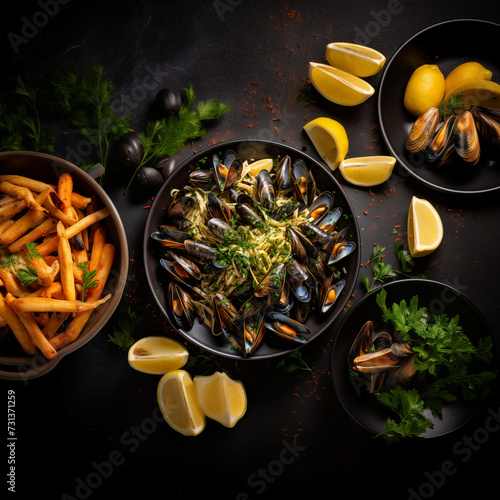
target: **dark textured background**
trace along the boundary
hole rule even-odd
[[[158,378],[131,370],[124,353],[106,339],[116,326],[120,308],[107,328],[77,352],[65,357],[51,373],[28,383],[0,382],[0,404],[7,406],[7,390],[16,390],[16,498],[32,498],[35,493],[51,498],[143,498],[154,493],[169,498],[196,498],[210,494],[222,498],[294,498],[327,490],[328,497],[347,494],[354,499],[378,492],[391,499],[464,497],[472,492],[479,494],[498,482],[499,400],[490,402],[470,423],[446,437],[387,446],[349,418],[336,396],[329,370],[330,351],[341,317],[333,327],[303,352],[313,372],[304,371],[288,374],[276,367],[277,360],[253,363],[212,358],[210,369],[223,369],[246,384],[249,404],[245,418],[230,430],[210,420],[200,437],[187,438],[172,431],[159,417],[155,398]],[[240,0],[163,2],[85,1],[71,0],[41,20],[41,25],[16,54],[6,35],[21,32],[25,17],[31,21],[42,9],[42,2],[15,2],[2,17],[1,47],[2,85],[18,72],[29,82],[73,60],[80,65],[101,64],[116,88],[116,107],[134,114],[134,129],[142,130],[150,114],[150,103],[162,86],[181,89],[192,83],[199,101],[215,97],[233,106],[232,111],[210,126],[204,139],[193,142],[175,156],[181,160],[213,143],[236,138],[261,138],[285,142],[318,157],[301,128],[316,116],[330,116],[344,123],[350,141],[349,156],[388,153],[377,125],[376,95],[360,106],[346,109],[332,104],[315,94],[316,102],[307,106],[296,99],[306,79],[309,60],[323,62],[327,42],[350,41],[370,45],[390,58],[405,40],[427,26],[459,17],[500,21],[497,4],[491,1],[320,1],[308,2],[268,0],[264,2]],[[397,168],[388,183],[369,190],[350,186],[335,172],[355,210],[362,235],[362,262],[367,263],[374,243],[387,247],[387,263],[397,264],[392,250],[397,239],[406,242],[406,216],[412,194],[432,201],[442,218],[446,235],[438,251],[418,261],[418,272],[456,287],[477,305],[493,329],[498,330],[499,246],[497,234],[500,211],[497,194],[469,197],[446,195],[426,188]],[[129,281],[122,302],[149,314],[137,337],[165,333],[179,339],[154,308],[143,271],[142,241],[149,200],[136,192],[121,196],[129,174],[115,176],[105,184],[123,218],[128,236],[131,258]],[[60,132],[56,154],[68,158],[68,147],[77,149],[82,137],[56,123]],[[7,457],[0,457],[2,498],[7,498]],[[352,304],[365,294],[358,283]],[[368,79],[378,89],[380,74]],[[470,40],[481,52],[481,40]],[[371,270],[362,267],[360,273],[371,275]],[[112,469],[102,467],[103,462],[113,463]],[[189,345],[191,355],[201,354]]]

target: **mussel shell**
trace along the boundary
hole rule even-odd
[[[453,141],[455,130],[456,115],[450,115],[445,121],[436,133],[426,151],[425,157],[427,161],[432,162],[440,159]]]
[[[283,314],[273,311],[267,313],[265,325],[267,329],[286,339],[301,343],[305,343],[308,341],[300,335],[309,335],[311,332],[305,325]]]
[[[414,352],[411,347],[411,345],[407,342],[395,342],[390,345],[391,352],[395,355],[401,357],[405,357],[410,355],[414,353]]]
[[[476,109],[472,109],[472,113],[474,117],[476,127],[479,135],[484,141],[495,149],[498,149],[500,146],[500,121],[495,120],[494,118]],[[500,116],[500,109],[499,114]]]
[[[168,225],[160,225],[158,227],[159,233],[165,237],[165,239],[169,239],[175,241],[183,243],[186,240],[191,238],[190,234],[186,232],[181,230],[176,227]]]
[[[203,243],[193,240],[185,240],[184,243],[184,247],[188,254],[201,260],[208,260],[212,261],[218,257],[218,253],[217,250]]]
[[[292,167],[292,187],[295,195],[298,202],[304,204],[308,206],[308,189],[309,173],[305,161],[301,159],[298,159],[293,162]]]
[[[361,328],[356,337],[350,349],[348,356],[348,364],[350,369],[353,365],[355,357],[356,358],[360,355],[369,352],[372,346],[373,341],[374,327],[372,320],[367,320]]]
[[[408,356],[404,362],[400,364],[397,368],[391,371],[387,375],[385,382],[385,389],[390,389],[398,385],[404,384],[410,381],[416,373],[416,369],[414,363],[417,353],[413,353],[412,355]]]
[[[429,145],[434,135],[439,119],[439,107],[432,107],[416,119],[411,129],[406,142],[406,148],[409,152],[414,153],[422,151]]]
[[[291,169],[291,159],[289,155],[285,155],[279,162],[276,171],[276,179],[275,177],[276,188],[279,190],[287,189],[290,187]]]
[[[297,280],[290,276],[289,275],[288,280],[291,291],[298,301],[304,303],[308,303],[312,300],[313,296],[313,292],[311,287],[305,285],[305,281]]]
[[[228,223],[230,223],[233,218],[233,212],[226,203],[219,198],[213,193],[209,191],[207,198],[207,206],[210,213],[214,218],[218,218]]]
[[[196,280],[202,280],[202,272],[196,263],[182,255],[176,253],[168,250],[168,256],[180,266],[193,278]]]
[[[285,265],[281,263],[270,270],[262,279],[256,287],[254,291],[254,296],[261,298],[268,296],[274,297],[274,300],[279,300],[282,290],[286,275]]]
[[[288,226],[285,231],[287,239],[290,243],[293,255],[302,263],[306,262],[309,256],[316,258],[318,254],[318,250],[310,240],[306,236],[302,231],[292,226]]]
[[[168,271],[169,275],[176,281],[188,287],[188,288],[192,288],[196,282],[198,278],[189,273],[181,264],[176,261],[167,259],[161,258],[160,263],[163,268]]]
[[[229,342],[240,350],[243,350],[241,345],[237,337],[236,317],[238,311],[229,299],[221,294],[216,294],[212,300],[214,310],[223,334]]]
[[[328,312],[334,304],[345,286],[346,282],[342,279],[335,282],[336,279],[332,273],[331,277],[323,282],[319,290],[319,294],[318,299],[320,311],[324,313]]]
[[[315,200],[317,191],[316,183],[313,175],[311,170],[309,170],[308,173],[307,180],[308,178],[307,191],[307,201],[309,204],[313,202]]]
[[[225,242],[234,242],[238,240],[239,236],[236,230],[234,230],[232,226],[223,220],[215,217],[208,220],[207,225],[208,230],[215,236],[221,240]]]
[[[169,207],[167,212],[169,217],[176,219],[185,216],[191,209],[195,205],[196,201],[194,198],[181,194],[181,190],[174,198],[171,203]]]
[[[310,274],[306,266],[305,266],[295,257],[291,256],[286,262],[285,265],[288,275],[294,279],[301,282],[307,281],[310,277]]]
[[[478,163],[480,155],[480,149],[479,138],[472,113],[469,111],[462,111],[459,115],[455,123],[455,129],[454,144],[456,152],[463,160],[472,165],[474,165]]]
[[[262,206],[269,210],[273,210],[275,207],[275,193],[273,184],[270,173],[267,169],[262,169],[257,176],[257,194],[260,202]]]
[[[310,205],[307,213],[307,217],[313,219],[313,223],[317,224],[324,218],[333,205],[334,199],[334,194],[328,191],[325,191],[315,198]]]
[[[238,312],[236,320],[239,335],[241,336],[241,343],[243,346],[245,355],[249,355],[253,353],[261,343],[265,333],[265,319],[263,309],[260,304],[255,298],[251,297],[248,301],[244,303]]]
[[[310,242],[320,247],[329,243],[334,237],[333,235],[323,230],[318,226],[314,224],[308,222],[304,222],[299,225],[299,229],[303,232]]]
[[[196,319],[196,312],[190,295],[183,289],[173,281],[170,281],[168,287],[167,293],[169,306],[177,326],[184,329],[190,329],[193,325]]]
[[[279,221],[285,221],[290,218],[299,207],[300,206],[298,202],[289,201],[281,205],[271,212],[271,216],[274,220]]]
[[[293,307],[294,303],[292,299],[290,287],[290,283],[286,280],[284,280],[280,292],[279,299],[275,303],[274,307],[276,311],[285,314]]]
[[[201,169],[199,170],[195,170],[190,173],[190,182],[193,187],[203,189],[207,191],[211,189],[215,184],[215,174],[213,170],[205,170]]]
[[[163,246],[167,248],[174,249],[184,250],[184,246],[183,242],[179,242],[168,238],[163,234],[160,232],[155,232],[151,234],[151,238],[159,242]]]
[[[241,220],[242,224],[251,226],[256,227],[264,227],[265,223],[258,213],[248,204],[236,203],[234,207]]]

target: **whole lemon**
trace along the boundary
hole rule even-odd
[[[404,105],[407,110],[415,116],[420,116],[430,108],[438,105],[441,103],[445,93],[445,78],[437,65],[426,64],[417,68],[411,76],[407,84],[404,97]]]
[[[445,80],[445,92],[446,94],[455,87],[469,81],[480,80],[491,80],[492,76],[492,72],[477,62],[468,62],[460,65],[453,69],[448,75]]]

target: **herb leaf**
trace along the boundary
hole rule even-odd
[[[144,318],[144,316],[140,315],[133,309],[129,305],[126,309],[122,309],[118,323],[119,330],[118,328],[114,333],[108,335],[109,340],[118,346],[122,351],[128,351],[135,341],[133,335],[139,324]]]
[[[27,286],[33,283],[38,280],[38,277],[36,269],[31,266],[27,266],[26,270],[25,268],[19,268],[17,272],[17,276],[20,282],[25,286]]]
[[[96,275],[96,270],[90,271],[87,268],[88,262],[81,262],[77,264],[78,268],[82,270],[82,284],[81,301],[85,303],[85,296],[87,289],[97,287],[98,283],[94,279]]]
[[[26,245],[28,249],[28,259],[30,260],[37,259],[37,260],[42,258],[41,254],[39,252],[36,247],[38,245],[34,242],[27,242]]]

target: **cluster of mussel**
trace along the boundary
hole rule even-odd
[[[406,149],[411,153],[423,153],[426,162],[443,166],[461,163],[467,165],[477,165],[483,152],[492,158],[497,157],[500,150],[500,109],[489,108],[481,106],[473,106],[468,110],[462,111],[458,114],[450,115],[441,122],[439,108],[433,107],[417,118],[411,129],[406,142]]]
[[[367,390],[371,393],[381,392],[390,389],[395,386],[410,381],[416,372],[414,363],[417,353],[413,351],[409,343],[398,341],[397,336],[390,333],[385,330],[376,332],[372,321],[367,321],[361,329],[352,345],[348,355],[349,368],[361,374],[366,380]]]
[[[243,356],[251,355],[257,349],[266,331],[299,343],[308,342],[303,336],[312,333],[304,324],[311,311],[315,309],[323,313],[329,311],[346,284],[334,267],[355,249],[355,242],[347,241],[349,230],[336,231],[335,227],[343,209],[333,206],[334,196],[330,191],[318,192],[313,175],[302,158],[292,161],[288,155],[282,158],[272,173],[266,169],[261,170],[252,186],[240,177],[243,162],[229,149],[222,157],[214,154],[211,168],[191,171],[189,183],[192,187],[204,191],[207,197],[206,227],[221,245],[237,242],[240,227],[264,229],[270,221],[278,222],[290,245],[291,254],[287,261],[275,264],[257,285],[245,283],[226,296],[218,293],[212,295],[213,321],[212,332],[216,335],[223,334],[223,338]],[[218,247],[192,235],[189,211],[196,208],[197,198],[184,188],[176,193],[169,207],[167,223],[151,235],[166,248],[166,255],[160,261],[171,277],[168,287],[168,302],[177,327],[190,329],[197,317],[193,301],[197,286],[204,276],[220,272],[230,264],[219,258]],[[297,226],[286,222],[294,219],[298,213],[304,215]]]

